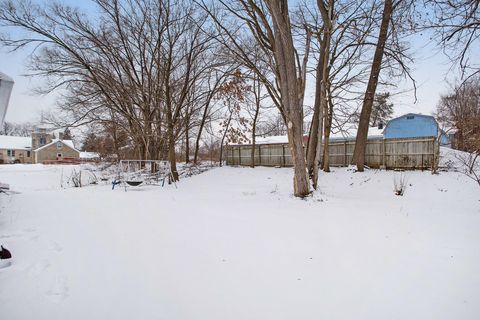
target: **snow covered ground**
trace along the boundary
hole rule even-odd
[[[407,190],[403,197],[393,195],[393,180],[402,173],[371,170],[364,173],[355,173],[346,168],[333,169],[332,173],[321,175],[321,190],[305,201],[291,197],[292,169],[222,167],[181,181],[178,186],[130,188],[126,193],[121,187],[112,191],[110,185],[99,185],[80,188],[61,188],[60,180],[73,166],[0,165],[0,181],[7,183],[16,194],[0,195],[0,242],[10,249],[14,257],[12,266],[0,270],[0,319],[117,319],[223,319],[480,319],[480,187],[459,173],[446,171],[434,176],[429,172],[406,172]]]

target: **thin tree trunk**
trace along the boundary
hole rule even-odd
[[[321,116],[321,85],[323,65],[324,59],[325,41],[321,41],[320,55],[316,70],[316,85],[315,92],[314,111],[311,124],[310,133],[308,141],[307,154],[307,164],[308,172],[311,179],[314,175],[314,167],[315,163],[316,151],[318,143],[318,139],[323,138],[321,133],[319,137],[319,126],[323,120]]]
[[[179,181],[179,176],[176,165],[175,144],[175,140],[173,132],[173,126],[169,124],[168,133],[168,140],[169,148],[168,153],[171,169],[172,177],[174,181]]]
[[[219,164],[220,168],[222,166],[224,142],[230,125],[233,113],[234,112],[231,112],[225,128],[224,132],[222,136],[220,147]]]
[[[253,127],[252,132],[252,143],[251,160],[251,168],[254,168],[255,166],[255,157],[256,147],[255,140],[256,142],[255,135],[255,130]]]
[[[189,156],[190,152],[189,143],[189,129],[190,119],[188,116],[186,120],[185,135],[185,162],[188,163],[190,162]],[[187,111],[188,113],[188,110]]]
[[[257,80],[255,86],[255,77],[254,80],[254,89],[253,87],[255,97],[255,101],[256,107],[252,125],[252,141],[251,162],[251,167],[254,168],[255,166],[255,162],[256,142],[256,128],[259,115],[260,111],[260,102],[261,96],[260,98],[261,92],[260,81]]]
[[[388,37],[388,31],[392,13],[393,11],[393,0],[385,0],[381,26],[377,44],[372,64],[370,76],[364,98],[362,110],[361,111],[353,158],[354,165],[355,163],[358,171],[364,171],[366,145],[367,141],[370,116],[371,115],[374,98],[380,72],[384,51],[385,44]]]
[[[322,73],[319,98],[320,102],[320,108],[322,115],[319,115],[319,121],[325,120],[325,116],[323,113],[327,113],[324,110],[328,110],[327,103],[327,84],[329,75],[328,72],[328,65],[330,46],[332,27],[333,5],[333,0],[329,1],[328,9],[324,6],[323,1],[317,0],[317,4],[322,15],[324,22],[323,41],[325,42],[324,47],[324,52],[322,64]],[[322,130],[324,129],[322,123],[318,127],[318,137],[315,158],[313,176],[313,185],[316,190],[318,187],[318,172],[320,163],[322,156],[321,148],[322,144]],[[325,138],[326,143],[326,147],[328,147],[328,137]],[[327,123],[324,123],[325,127],[327,127]]]
[[[255,166],[255,161],[256,143],[256,120],[258,112],[257,110],[256,114],[252,127],[252,142],[251,161],[251,167],[254,168]]]
[[[205,107],[200,124],[198,131],[198,133],[196,139],[194,157],[194,161],[193,159],[194,164],[197,164],[198,160],[198,155],[199,151],[200,141],[203,130],[206,120],[208,113],[209,106],[210,102],[210,100],[206,103]]]

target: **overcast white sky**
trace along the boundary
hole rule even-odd
[[[430,114],[434,111],[440,95],[446,92],[455,81],[455,73],[450,70],[450,64],[447,58],[432,45],[427,43],[429,37],[418,35],[411,43],[411,50],[414,55],[415,63],[411,67],[418,86],[417,93],[418,99],[416,103],[412,91],[397,95],[393,99],[395,115],[399,115],[410,112]],[[0,70],[13,78],[15,83],[5,121],[13,122],[36,121],[40,118],[41,110],[51,110],[54,106],[56,97],[55,93],[45,96],[34,95],[32,89],[44,80],[40,78],[31,78],[23,76],[27,71],[26,67],[28,63],[28,50],[11,53],[0,47]],[[313,104],[313,90],[307,88],[305,104]],[[412,88],[411,83],[399,83],[400,91],[407,91]],[[480,52],[476,52],[473,60],[480,60]],[[82,6],[88,10],[93,9],[83,1]],[[66,2],[74,3],[76,1],[70,0]]]

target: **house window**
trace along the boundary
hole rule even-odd
[[[57,159],[60,158],[62,158],[62,153],[57,153]]]
[[[40,145],[45,145],[46,144],[46,140],[45,137],[40,137],[39,142],[40,140]]]
[[[407,116],[408,121],[409,120],[414,119],[414,117],[412,114],[411,116]]]
[[[27,151],[27,157],[30,157],[31,156],[31,152],[29,151]]]
[[[15,157],[15,150],[7,150],[7,156],[11,157]]]
[[[57,149],[62,149],[62,142],[58,141],[56,145],[57,147]]]

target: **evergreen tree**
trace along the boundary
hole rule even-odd
[[[370,126],[375,127],[381,123],[384,125],[392,118],[393,112],[393,103],[389,102],[390,96],[389,91],[388,92],[376,94],[374,101],[371,115],[370,120]]]
[[[73,137],[69,128],[67,127],[64,131],[63,135],[63,139],[66,140],[73,140]]]

